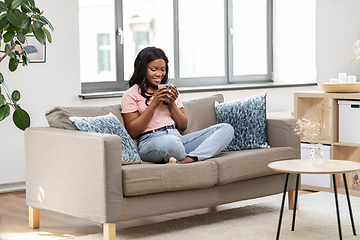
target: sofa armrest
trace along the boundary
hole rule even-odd
[[[26,204],[30,207],[49,210],[60,212],[87,219],[97,223],[115,222],[117,220],[121,219],[121,203],[123,198],[122,181],[121,137],[115,135],[92,133],[46,127],[32,127],[26,129],[25,134],[26,187]]]
[[[295,134],[294,129],[295,128],[297,119],[293,118],[267,118],[267,126],[268,142],[271,147],[284,147],[289,146],[293,148],[295,152],[295,157],[300,160],[300,140],[299,136]]]

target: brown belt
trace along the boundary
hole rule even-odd
[[[142,133],[139,135],[138,134],[138,139],[143,136],[147,134],[156,132],[161,131],[163,131],[169,129],[175,129],[175,125],[168,125],[170,126],[166,126],[156,129]]]

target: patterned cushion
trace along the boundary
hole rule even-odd
[[[127,132],[117,117],[114,114],[110,113],[108,115],[93,117],[68,117],[73,124],[75,129],[78,130],[89,132],[103,133],[110,134],[119,135],[122,140],[122,164],[140,163],[142,162],[134,144],[132,139]]]
[[[215,107],[217,123],[228,123],[234,127],[234,138],[224,150],[224,151],[245,149],[258,148],[264,148],[269,147],[267,142],[266,113],[266,92],[261,93],[244,99],[221,103],[215,103]]]

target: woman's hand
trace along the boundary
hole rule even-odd
[[[178,97],[179,94],[176,87],[174,86],[172,86],[169,88],[164,87],[160,88],[158,92],[160,93],[164,103],[166,104],[170,104],[175,102],[175,101]]]
[[[162,102],[165,102],[163,103],[168,104],[175,101],[177,97],[173,100],[172,101],[173,97],[172,94],[174,94],[170,88],[169,90],[166,86],[159,88],[154,94],[154,99],[152,100],[156,102],[156,105],[158,105]],[[175,87],[171,87],[173,88],[177,89]]]

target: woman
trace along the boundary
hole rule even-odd
[[[188,163],[205,160],[220,152],[229,144],[233,137],[234,131],[232,127],[228,124],[218,124],[194,133],[192,133],[182,136],[178,130],[183,131],[187,128],[187,118],[176,87],[172,86],[168,88],[164,87],[158,88],[159,84],[164,84],[168,82],[168,60],[165,54],[161,49],[153,47],[148,47],[140,51],[134,62],[134,71],[129,83],[130,88],[124,93],[122,101],[122,114],[124,115],[125,127],[132,138],[138,137],[138,148],[140,156],[142,160],[156,163],[170,162],[183,163]]]

